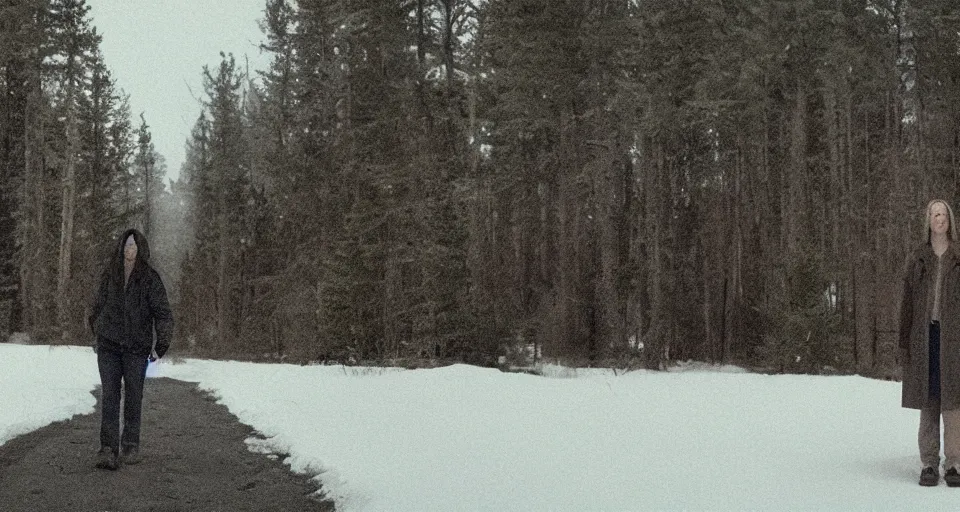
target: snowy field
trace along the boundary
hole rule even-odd
[[[214,393],[234,414],[269,437],[267,441],[248,440],[252,450],[288,453],[293,470],[318,473],[325,490],[344,511],[381,511],[786,510],[872,510],[955,509],[960,501],[960,489],[919,487],[916,436],[918,412],[899,408],[899,384],[854,377],[768,376],[695,367],[667,373],[637,372],[616,376],[609,372],[555,369],[545,378],[458,365],[434,370],[361,369],[188,360],[180,364],[162,363],[157,374],[193,382]],[[94,400],[89,391],[98,383],[94,353],[87,348],[49,348],[0,344],[0,442],[50,422],[93,411]]]
[[[89,347],[53,347],[0,344],[0,445],[17,436],[45,426],[52,422],[67,419],[77,414],[88,414],[94,411],[96,400],[90,391],[100,383],[95,354]]]

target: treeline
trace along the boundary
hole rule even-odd
[[[27,332],[37,339],[58,342],[91,341],[84,314],[109,251],[115,246],[115,238],[124,227],[134,224],[149,232],[158,232],[161,221],[159,210],[164,198],[163,161],[154,148],[146,120],[132,118],[128,100],[113,79],[99,49],[101,38],[89,18],[89,8],[84,0],[21,0],[0,2],[0,337],[4,342],[10,332]]]
[[[779,371],[884,373],[892,366],[898,275],[907,251],[920,241],[923,207],[932,196],[956,200],[960,113],[960,11],[948,0],[721,0],[651,2],[631,0],[406,0],[402,1],[268,0],[262,21],[271,67],[252,77],[229,56],[204,72],[207,104],[196,124],[173,199],[194,222],[177,284],[178,342],[202,355],[281,355],[296,359],[386,362],[428,358],[487,364],[502,356],[519,361],[531,354],[579,363],[658,366],[688,359],[744,364]],[[13,275],[35,272],[22,255]],[[59,206],[60,188],[46,198]]]
[[[208,106],[198,120],[179,188],[189,194],[197,236],[181,280],[183,335],[212,352],[275,353],[311,359],[372,360],[435,357],[482,363],[530,352],[580,362],[634,364],[655,368],[676,359],[734,362],[785,371],[877,371],[890,363],[897,274],[908,249],[919,241],[922,208],[930,197],[956,198],[960,68],[957,9],[948,1],[795,0],[791,1],[418,0],[368,3],[325,0],[271,0],[264,10],[265,45],[273,65],[257,78],[242,74],[231,56],[206,73]]]

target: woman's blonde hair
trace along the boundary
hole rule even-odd
[[[934,199],[928,203],[925,211],[924,224],[924,238],[926,243],[930,244],[931,234],[930,216],[933,205],[937,203],[942,203],[947,209],[949,221],[949,228],[947,234],[949,241],[956,241],[958,238],[957,233],[957,229],[954,214],[952,209],[947,201],[940,199]]]

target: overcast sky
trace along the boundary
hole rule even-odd
[[[244,55],[248,56],[251,69],[266,69],[270,58],[260,53],[258,44],[264,39],[258,25],[266,0],[88,0],[92,22],[103,38],[101,46],[106,64],[111,70],[119,88],[129,94],[134,127],[140,126],[139,116],[142,111],[152,132],[156,149],[166,159],[168,178],[176,179],[184,159],[184,144],[201,110],[199,100],[203,99],[202,69],[205,64],[214,69],[220,62],[219,52],[235,54],[240,69],[244,66]]]

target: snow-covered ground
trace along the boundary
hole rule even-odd
[[[250,440],[251,449],[292,454],[288,460],[294,470],[316,473],[340,510],[389,511],[513,510],[520,511],[645,510],[897,510],[957,508],[960,489],[918,487],[917,412],[899,408],[899,384],[854,377],[769,376],[695,366],[674,372],[634,372],[617,376],[610,372],[551,368],[546,378],[459,365],[433,370],[362,369],[188,360],[180,364],[163,363],[159,375],[195,382],[214,393],[234,414],[269,437],[267,441]],[[45,423],[93,410],[91,390],[98,380],[94,356],[88,348],[49,348],[0,345],[0,442]]]
[[[96,400],[90,391],[100,383],[95,354],[89,347],[54,347],[0,344],[0,446],[12,438],[39,428],[55,421],[67,419],[77,414],[93,413]]]

